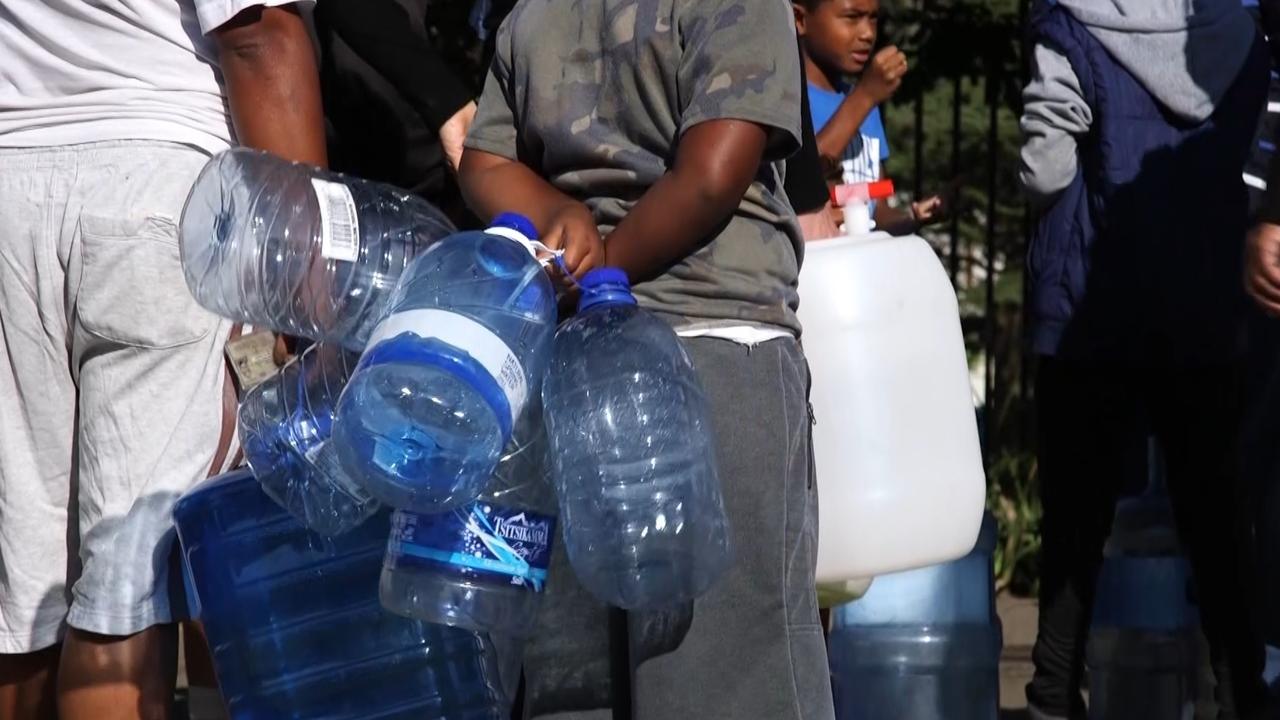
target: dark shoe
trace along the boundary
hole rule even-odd
[[[1069,718],[1065,716],[1051,715],[1040,710],[1033,705],[1028,705],[1028,714],[1029,720],[1069,720]]]
[[[1087,720],[1087,714],[1082,696],[1077,692],[1070,702],[1076,709],[1063,714],[1044,709],[1046,705],[1038,696],[1034,688],[1029,684],[1026,689],[1026,693],[1028,704],[1027,708],[1029,720]]]

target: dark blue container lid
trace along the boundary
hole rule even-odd
[[[631,291],[631,286],[627,274],[619,268],[605,267],[590,271],[578,283],[582,294],[578,308],[579,312],[600,306],[636,305],[637,301]]]
[[[497,216],[490,225],[491,228],[501,227],[511,229],[520,233],[530,240],[534,241],[539,240],[539,235],[535,226],[528,218],[521,214],[510,212],[506,212]]]

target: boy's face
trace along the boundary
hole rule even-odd
[[[822,0],[808,10],[801,2],[794,4],[798,31],[803,40],[805,51],[820,67],[844,75],[855,75],[862,72],[873,52],[878,33],[879,0]]]

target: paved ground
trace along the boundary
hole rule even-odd
[[[1001,720],[1026,720],[1024,688],[1031,675],[1030,652],[1035,636],[1037,617],[1037,608],[1034,600],[1002,597],[998,601],[998,609],[1003,625],[1005,646],[1001,669],[1000,687],[1001,691]],[[178,707],[175,720],[187,720],[186,674],[180,651]]]
[[[1035,600],[1003,597],[997,600],[997,608],[1003,624],[1004,640],[1004,651],[1001,666],[1000,688],[1001,698],[1001,720],[1023,720],[1027,718],[1024,688],[1031,676],[1030,650],[1035,638],[1038,614]]]

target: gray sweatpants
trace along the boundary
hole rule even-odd
[[[817,532],[817,497],[813,479],[807,367],[799,345],[792,339],[775,340],[750,348],[720,339],[684,339],[710,403],[721,480],[732,533],[734,565],[707,594],[688,606],[673,611],[625,613],[605,607],[579,586],[561,548],[557,549],[537,629],[525,653],[526,717],[562,720],[731,720],[828,720],[834,717],[828,666],[814,589]]]

